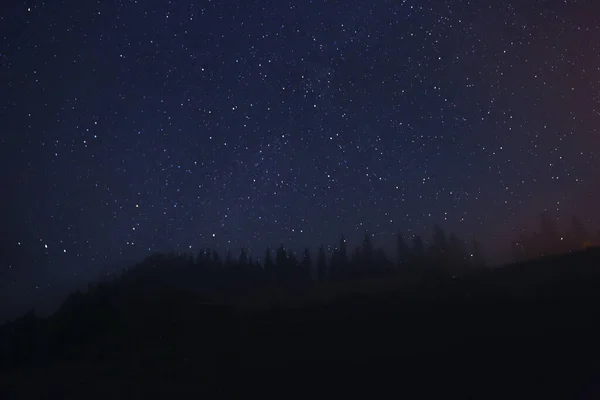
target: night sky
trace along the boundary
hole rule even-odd
[[[491,260],[502,260],[520,229],[532,229],[543,209],[566,221],[574,211],[592,226],[599,226],[600,120],[600,4],[596,1],[460,1],[456,0],[354,1],[112,1],[1,2],[0,11],[0,235],[0,301],[34,298],[106,274],[159,250],[194,251],[207,247],[238,253],[242,246],[261,259],[266,247],[283,243],[297,251],[305,246],[334,245],[342,232],[353,246],[367,230],[375,236],[374,243],[391,251],[395,233],[430,235],[434,222],[470,241],[478,237]]]

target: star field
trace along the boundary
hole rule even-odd
[[[577,211],[590,225],[599,222],[598,199],[600,100],[600,7],[592,1],[332,1],[116,1],[11,2],[0,13],[0,164],[2,175],[2,287],[27,292],[84,281],[160,250],[196,251],[206,247],[237,253],[244,246],[255,259],[282,242],[295,249],[335,243],[342,232],[353,245],[366,230],[374,234],[376,244],[388,248],[396,233],[428,235],[435,222],[467,239],[480,238],[489,254],[501,260],[519,229],[533,225],[543,209],[564,218]]]

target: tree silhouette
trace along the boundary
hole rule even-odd
[[[420,236],[413,236],[410,249],[399,231],[396,240],[399,265],[406,265],[406,274],[394,274],[392,265],[382,248],[373,248],[372,236],[366,233],[362,244],[354,250],[351,263],[347,263],[347,245],[342,235],[334,258],[337,266],[345,265],[337,275],[328,270],[328,260],[324,246],[320,247],[316,259],[312,261],[310,249],[305,248],[299,261],[298,255],[281,245],[276,252],[276,265],[269,247],[265,252],[264,269],[250,258],[246,249],[241,248],[238,260],[227,251],[226,264],[234,268],[221,268],[220,253],[210,249],[202,250],[194,257],[188,253],[152,254],[132,268],[125,269],[122,274],[108,285],[89,285],[87,293],[77,292],[69,296],[49,325],[57,339],[51,343],[56,352],[71,357],[87,356],[105,338],[119,334],[124,327],[131,327],[145,315],[151,325],[135,331],[125,344],[154,335],[161,338],[156,344],[164,347],[164,336],[182,327],[188,328],[187,321],[195,316],[188,308],[182,312],[185,322],[175,325],[177,307],[185,307],[189,299],[176,293],[201,293],[202,302],[239,302],[241,294],[259,297],[261,305],[272,306],[274,300],[288,300],[286,290],[293,295],[311,294],[311,277],[324,281],[342,278],[349,280],[340,285],[323,282],[319,283],[319,290],[331,290],[335,297],[340,289],[356,292],[356,283],[366,277],[383,279],[365,279],[366,284],[395,283],[397,277],[403,281],[398,290],[423,290],[424,297],[429,302],[431,290],[441,290],[445,299],[467,300],[484,292],[482,299],[494,299],[504,293],[527,292],[530,280],[555,276],[558,287],[569,269],[554,270],[557,264],[578,269],[577,260],[583,260],[595,276],[600,276],[595,268],[600,252],[592,250],[569,254],[557,262],[559,256],[522,264],[533,266],[530,276],[521,275],[515,285],[505,283],[512,272],[470,271],[467,267],[482,267],[485,263],[481,244],[475,239],[468,246],[455,234],[446,235],[437,225],[433,233],[431,250],[438,257],[441,264],[449,268],[447,272],[461,272],[455,279],[447,279],[449,275],[427,267],[431,265]],[[0,341],[0,366],[31,362],[32,346],[38,346],[37,338],[40,321],[29,314],[7,333],[14,341]],[[547,245],[542,238],[561,234],[546,220],[542,227],[543,234],[524,235],[528,248],[542,249]],[[572,218],[569,234],[574,243],[590,237],[581,220]],[[126,346],[111,338],[97,352],[101,353],[114,346],[114,352],[118,353]],[[0,329],[0,339],[5,338],[6,330]],[[203,329],[211,324],[202,322]],[[467,318],[457,318],[464,324]],[[522,271],[521,264],[515,270]],[[589,285],[591,291],[597,286]]]
[[[225,266],[229,268],[233,267],[233,261],[231,251],[228,250],[226,254],[225,265]]]
[[[287,278],[295,281],[299,281],[302,276],[301,266],[297,258],[295,253],[289,250],[287,255],[287,259],[286,274]]]
[[[430,250],[431,254],[431,258],[436,268],[443,267],[447,259],[447,251],[448,241],[446,235],[444,231],[439,225],[435,224],[434,229],[433,237],[433,241]]]
[[[202,264],[206,267],[212,267],[212,252],[210,248],[207,248],[204,253],[204,264]]]
[[[287,254],[288,266],[292,268],[294,268],[298,266],[299,265],[298,260],[295,253],[291,250],[288,250]]]
[[[341,275],[340,260],[339,249],[335,248],[332,254],[330,262],[329,275],[332,277],[339,278]]]
[[[309,248],[307,246],[304,251],[302,261],[302,271],[303,277],[307,279],[311,279],[312,277],[312,264],[310,252]]]
[[[282,243],[276,250],[275,261],[276,268],[284,268],[287,262],[287,253]]]
[[[584,224],[576,215],[572,215],[571,222],[571,241],[569,250],[573,249],[579,249],[583,248],[592,241],[589,233]]]
[[[339,263],[341,268],[345,268],[348,263],[348,259],[347,248],[346,240],[343,234],[342,234],[340,238],[339,245]]]
[[[340,277],[348,274],[348,263],[347,246],[346,241],[344,235],[341,235],[339,242],[339,247],[335,249],[332,255],[331,260],[330,274],[336,277]]]
[[[276,277],[280,278],[284,278],[289,272],[287,268],[288,266],[288,258],[287,253],[282,243],[276,250],[275,261],[275,273]]]
[[[482,247],[480,242],[476,240],[474,240],[472,244],[472,248],[471,253],[472,264],[476,267],[481,267],[485,266],[485,259],[483,254]]]
[[[595,241],[600,246],[600,240],[595,240],[582,221],[575,214],[571,218],[571,226],[562,234],[559,229],[556,222],[556,218],[551,217],[547,211],[540,215],[540,232],[535,232],[531,233],[521,232],[518,238],[512,242],[512,246],[513,256],[515,261],[523,261],[543,256],[554,255],[567,252],[578,251],[593,246]]]
[[[423,241],[419,235],[414,235],[412,241],[411,255],[412,261],[412,266],[423,266],[424,262],[425,255],[425,251]]]
[[[540,215],[540,239],[541,243],[542,255],[546,255],[555,254],[560,251],[561,243],[560,236],[558,232],[556,221],[550,217],[549,213],[545,212]]]
[[[326,279],[327,275],[327,259],[325,251],[322,245],[321,247],[320,245],[318,257],[317,272],[318,280],[322,280]]]
[[[408,262],[408,255],[409,249],[403,237],[402,233],[399,230],[397,234],[396,246],[397,264],[399,268],[405,267]]]
[[[360,248],[357,245],[354,250],[352,256],[351,261],[353,269],[355,270],[361,266],[362,262],[362,257]]]
[[[388,269],[393,265],[388,259],[386,255],[384,250],[380,248],[378,248],[374,253],[374,263],[375,267],[379,270],[384,271]]]
[[[264,269],[267,275],[271,276],[274,274],[275,270],[275,265],[272,258],[272,254],[271,249],[267,247],[265,254]]]
[[[248,257],[244,248],[242,248],[240,252],[240,254],[238,262],[239,266],[243,267],[248,265]]]
[[[217,268],[223,267],[222,266],[222,264],[220,256],[218,252],[214,250],[212,252],[212,260],[211,265]]]
[[[464,270],[468,262],[467,247],[464,242],[460,239],[454,234],[450,234],[448,241],[448,248],[447,259],[450,265],[451,272],[460,272]]]
[[[369,233],[365,232],[363,240],[362,249],[362,257],[363,261],[365,264],[373,266],[372,264],[374,260],[374,250],[371,238],[371,236]]]
[[[196,262],[195,262],[197,266],[203,266],[205,263],[205,254],[204,250],[200,250],[197,255],[196,258]]]

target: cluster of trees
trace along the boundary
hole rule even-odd
[[[350,252],[345,238],[342,234],[338,244],[329,255],[322,245],[318,250],[315,258],[308,247],[300,255],[281,245],[274,251],[268,247],[261,262],[253,260],[245,249],[241,249],[239,255],[235,256],[229,251],[224,258],[217,251],[209,249],[203,250],[196,254],[154,254],[130,270],[126,271],[123,276],[138,280],[142,277],[148,281],[153,274],[164,278],[165,274],[158,271],[168,267],[172,271],[186,269],[186,274],[170,273],[174,277],[185,275],[185,281],[177,284],[197,285],[199,281],[210,282],[212,287],[219,287],[219,283],[225,284],[229,287],[236,282],[246,285],[261,281],[300,284],[309,282],[359,278],[366,275],[393,273],[414,273],[432,271],[454,275],[485,265],[481,245],[476,241],[469,245],[454,234],[447,235],[440,226],[435,225],[430,245],[426,246],[422,238],[416,235],[408,240],[398,231],[395,262],[390,260],[383,249],[374,247],[371,234],[365,233],[361,244]]]
[[[373,344],[386,337],[391,341],[383,347],[387,353],[393,344],[421,342],[426,348],[432,347],[431,333],[447,328],[449,323],[463,329],[455,337],[472,334],[487,326],[494,338],[499,330],[496,316],[504,317],[521,333],[526,323],[535,328],[534,312],[520,308],[540,293],[562,293],[564,299],[597,298],[600,273],[596,266],[600,257],[600,249],[552,257],[497,269],[482,268],[485,264],[480,244],[476,240],[469,244],[436,225],[430,240],[426,242],[419,236],[405,237],[399,232],[396,238],[396,253],[394,262],[373,243],[373,235],[365,234],[361,243],[350,251],[344,235],[330,253],[322,245],[314,256],[307,248],[299,256],[281,245],[274,251],[267,249],[262,260],[254,260],[244,248],[236,256],[229,252],[223,257],[219,252],[207,249],[195,254],[176,253],[154,254],[109,282],[91,284],[86,292],[73,292],[50,318],[38,318],[33,311],[0,327],[0,372],[35,367],[52,369],[64,362],[106,365],[125,371],[131,366],[123,360],[129,360],[153,373],[164,369],[165,363],[172,362],[172,367],[203,369],[193,377],[211,374],[217,365],[227,366],[243,354],[251,367],[265,360],[267,354],[277,354],[267,365],[276,365],[283,347],[291,359],[312,349],[318,356],[330,346],[335,350],[338,337],[358,332],[356,342],[368,336]],[[291,307],[279,294],[309,294],[312,281],[338,281],[355,278],[347,284],[318,286],[334,293],[334,300],[325,306]],[[354,282],[373,274],[386,278],[395,276],[410,284],[375,296],[354,293]],[[242,314],[232,304],[237,300],[247,301],[256,294],[276,309],[271,312]],[[587,237],[587,232],[574,218],[568,240],[575,242]],[[298,347],[294,340],[309,336],[313,338]],[[397,339],[406,334],[408,326],[415,330],[404,340]],[[349,326],[345,323],[358,315],[362,315]],[[571,313],[576,307],[558,307]],[[542,314],[554,318],[557,310]],[[398,330],[390,332],[392,318]],[[437,310],[433,315],[431,305],[437,302]],[[481,324],[481,317],[488,315],[486,324]],[[495,315],[490,314],[490,307],[497,307]],[[588,311],[580,313],[589,322]],[[503,306],[497,299],[509,299]],[[514,313],[522,317],[515,324]],[[399,352],[405,356],[405,346]],[[552,226],[545,220],[547,230]]]
[[[204,321],[216,303],[223,299],[225,304],[241,296],[261,294],[265,300],[278,299],[280,289],[287,293],[305,293],[311,282],[322,281],[358,280],[369,275],[388,276],[405,273],[407,277],[434,271],[449,276],[485,265],[480,245],[476,242],[469,246],[455,235],[448,235],[436,224],[428,247],[420,236],[413,236],[409,241],[399,232],[397,237],[396,260],[392,262],[382,249],[375,247],[372,234],[365,233],[362,242],[350,252],[345,237],[341,236],[338,244],[329,254],[322,245],[314,258],[308,248],[299,255],[281,245],[274,251],[266,249],[262,262],[254,260],[244,248],[235,256],[229,251],[224,257],[215,250],[207,249],[196,254],[176,253],[156,253],[107,282],[90,284],[86,292],[77,291],[68,296],[57,311],[48,319],[40,319],[31,311],[21,318],[0,327],[0,369],[42,363],[63,357],[104,357],[109,354],[117,355],[135,348],[142,339],[148,342],[144,346],[150,349],[164,347],[164,338],[175,332],[186,332],[190,324],[198,324],[206,334],[205,322],[194,320],[201,317]],[[197,310],[207,307],[211,305],[199,315]],[[226,333],[219,331],[215,336],[221,337]]]
[[[551,217],[547,212],[540,215],[540,231],[531,233],[522,233],[517,239],[512,242],[512,250],[515,261],[523,261],[545,256],[561,254],[580,250],[600,244],[600,231],[594,233],[587,228],[580,218],[574,215],[572,216],[570,226],[561,232],[555,219]]]
[[[372,247],[370,235],[349,257],[343,238],[330,258],[322,250],[313,269],[310,253],[298,260],[283,248],[270,255],[270,267],[254,262],[244,251],[235,259],[231,254],[222,261],[218,253],[205,251],[195,256],[171,253],[151,255],[142,266],[126,271],[117,281],[95,285],[85,293],[72,293],[50,318],[40,318],[31,312],[0,327],[0,398],[42,398],[44,393],[70,393],[90,397],[100,388],[99,396],[106,397],[110,390],[132,389],[130,393],[167,394],[198,389],[198,397],[206,395],[205,386],[218,382],[219,395],[232,379],[251,377],[263,386],[265,376],[280,379],[295,377],[299,362],[318,379],[329,380],[331,370],[360,371],[357,380],[364,379],[364,365],[377,368],[376,359],[405,361],[406,368],[421,375],[437,362],[441,367],[434,370],[447,374],[456,360],[472,352],[477,355],[468,364],[479,370],[490,354],[481,352],[482,345],[489,344],[494,352],[493,368],[499,358],[509,364],[534,348],[534,358],[542,357],[540,365],[556,359],[556,351],[546,357],[548,346],[567,343],[564,353],[573,354],[572,343],[577,343],[578,354],[588,354],[597,336],[592,316],[599,298],[600,271],[597,267],[600,249],[547,258],[497,269],[484,269],[452,279],[429,276],[436,284],[415,285],[415,290],[398,290],[366,295],[349,291],[322,305],[310,304],[306,307],[282,307],[258,313],[244,313],[224,304],[217,305],[212,299],[159,284],[180,275],[193,287],[218,283],[222,277],[229,282],[274,277],[307,280],[306,270],[318,271],[319,263],[329,272],[321,279],[331,279],[355,268],[389,268],[394,271],[412,266],[427,267],[441,260],[447,268],[460,264],[468,268],[476,266],[470,253],[464,253],[464,247],[437,227],[431,245],[426,247],[420,238],[414,237],[410,246],[398,235],[398,264],[377,258],[383,254]],[[532,363],[526,362],[521,378],[530,372]],[[415,369],[416,360],[425,360],[427,364]],[[577,365],[577,360],[568,359],[563,365]],[[456,380],[464,379],[464,370],[459,370]],[[572,336],[565,336],[563,326],[568,326]],[[442,355],[441,362],[431,359],[436,354]],[[63,376],[71,377],[65,388]],[[380,373],[390,373],[385,364]],[[79,391],[74,391],[73,382],[80,385]],[[194,275],[211,278],[196,280]],[[248,385],[236,385],[247,391]]]

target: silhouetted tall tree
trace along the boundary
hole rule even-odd
[[[591,240],[590,235],[584,224],[577,216],[573,215],[571,219],[571,229],[572,243],[570,247],[573,249],[580,249],[586,246]]]
[[[204,252],[204,266],[207,267],[212,267],[212,250],[209,248],[207,248]]]
[[[540,213],[540,233],[534,232],[530,234],[523,232],[519,235],[518,239],[512,242],[513,257],[517,261],[522,261],[548,255],[552,255],[575,250],[579,250],[593,245],[594,239],[581,220],[577,216],[573,215],[571,219],[571,225],[567,231],[563,233],[558,229],[556,218],[550,216],[548,212]]]
[[[388,269],[393,265],[388,259],[386,255],[384,250],[380,248],[379,248],[374,251],[374,265],[379,269],[384,270]]]
[[[311,279],[312,277],[312,264],[310,252],[309,248],[305,248],[303,255],[302,264],[302,271],[303,277],[307,279]]]
[[[196,258],[196,265],[199,266],[204,266],[205,262],[205,253],[203,249],[199,251]]]
[[[327,268],[326,261],[327,259],[325,251],[322,245],[319,249],[318,259],[317,270],[317,275],[319,280],[323,280],[326,278],[327,274]]]
[[[468,260],[467,253],[467,248],[464,242],[460,239],[454,234],[450,234],[448,241],[448,245],[447,258],[450,264],[452,272],[460,272],[465,269]]]
[[[233,266],[233,261],[231,251],[228,250],[226,254],[225,265],[225,266],[229,268]]]
[[[483,254],[482,247],[480,242],[476,240],[474,240],[472,244],[471,255],[472,262],[471,262],[473,266],[477,267],[481,267],[485,266],[485,259]]]
[[[347,247],[346,240],[343,234],[342,234],[340,238],[339,247],[339,259],[340,267],[343,268],[348,264],[348,260]]]
[[[211,264],[215,267],[217,268],[222,267],[222,264],[220,256],[218,252],[214,250],[212,252],[212,259]]]
[[[267,247],[265,254],[264,269],[266,274],[270,276],[274,275],[275,265],[272,258],[272,256],[271,249]]]
[[[298,261],[298,257],[296,257],[296,253],[290,250],[288,250],[287,258],[287,262],[286,277],[296,280],[301,276],[302,272],[300,264]]]
[[[287,268],[290,269],[290,272],[294,273],[298,270],[300,265],[297,258],[296,254],[292,251],[288,249],[287,256]]]
[[[341,270],[340,266],[339,257],[339,249],[335,248],[331,256],[329,272],[329,275],[332,277],[339,278]]]
[[[287,253],[282,243],[276,251],[275,261],[276,269],[276,274],[279,278],[289,273],[288,268],[288,260]]]
[[[242,248],[240,252],[240,254],[238,262],[241,267],[246,267],[248,264],[248,257],[244,248]]]
[[[355,271],[357,269],[361,266],[362,262],[362,257],[360,248],[357,245],[354,250],[351,259],[352,267]]]
[[[331,258],[330,271],[330,275],[336,277],[340,277],[343,275],[347,275],[348,271],[348,263],[347,246],[346,241],[343,234],[341,235],[338,248],[335,249],[333,253]]]
[[[412,263],[414,265],[421,265],[424,263],[425,251],[423,241],[419,235],[414,235],[412,241],[412,249],[411,247]]]
[[[401,232],[398,230],[397,236],[396,247],[397,259],[397,263],[398,267],[403,267],[407,265],[408,259],[408,255],[409,249],[407,245]]]
[[[435,224],[434,229],[433,238],[433,242],[430,249],[431,253],[431,257],[436,267],[441,267],[444,265],[447,258],[447,251],[448,243],[446,235],[443,229],[439,225]]]
[[[368,266],[373,263],[374,259],[374,250],[371,238],[371,236],[368,232],[364,234],[362,249],[362,254],[363,262],[367,264],[367,266]]]
[[[549,213],[545,212],[540,215],[540,240],[542,244],[542,255],[556,254],[556,253],[560,252],[561,243],[560,238],[557,227],[556,221],[550,217]]]

